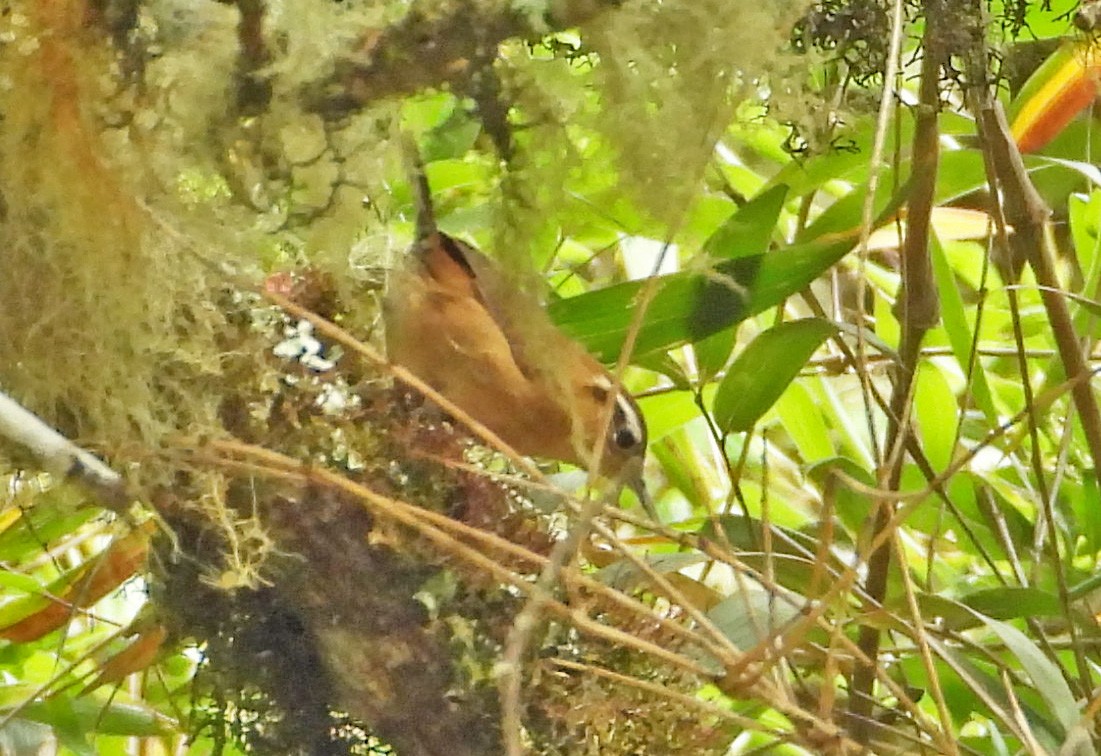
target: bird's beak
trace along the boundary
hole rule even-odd
[[[651,519],[655,522],[661,522],[653,502],[646,488],[641,469],[629,477],[626,481],[627,486],[635,493],[641,505]]]

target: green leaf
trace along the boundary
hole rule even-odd
[[[669,490],[676,491],[683,495],[693,510],[709,511],[714,499],[714,473],[699,457],[689,433],[682,431],[667,435],[658,442],[650,445],[649,452],[656,461],[665,477]]]
[[[1101,280],[1101,231],[1098,226],[1098,219],[1101,214],[1101,191],[1094,190],[1088,197],[1073,196],[1068,199],[1069,224],[1079,265],[1084,274],[1083,292],[1097,294]]]
[[[700,535],[730,545],[738,553],[740,562],[759,572],[771,571],[778,584],[800,592],[809,592],[814,580],[829,580],[847,568],[834,552],[827,552],[822,563],[817,533],[808,533],[774,524],[764,525],[759,519],[737,515],[723,515],[719,517],[721,532],[716,532],[710,517],[700,528]],[[847,546],[853,542],[840,532],[835,534],[836,544]],[[770,551],[764,552],[766,526]]]
[[[834,472],[838,472],[873,489],[876,483],[874,474],[854,460],[846,457],[838,456],[822,460],[808,467],[806,472],[808,479],[814,481],[826,494],[831,495],[835,514],[847,533],[854,537],[865,529],[869,518],[874,509],[875,503],[865,492],[855,490]]]
[[[711,283],[707,275],[680,273],[657,277],[656,294],[647,309],[636,340],[636,353],[640,355],[701,339],[744,318],[747,297],[744,286],[755,279],[760,263],[759,256],[733,261],[722,277],[727,285],[718,286]],[[548,307],[549,315],[566,333],[579,341],[600,359],[610,364],[618,358],[640,298],[643,282],[631,281],[564,300],[553,301]],[[697,319],[693,314],[702,310],[704,317]]]
[[[694,401],[693,394],[687,391],[675,391],[650,397],[644,397],[639,400],[639,404],[647,421],[648,436],[652,443],[679,429],[692,420],[700,417],[700,411]]]
[[[976,591],[961,598],[962,603],[973,610],[986,616],[999,620],[1051,616],[1060,616],[1064,613],[1057,595],[1036,588],[1026,587],[1007,586]]]
[[[1040,651],[1036,644],[1020,631],[1006,623],[978,612],[974,615],[995,634],[999,637],[1009,650],[1019,661],[1052,714],[1062,727],[1062,735],[1070,732],[1080,719],[1082,714],[1074,696],[1057,666]]]
[[[714,532],[713,523],[710,519],[700,531],[706,537],[724,539],[738,551],[759,551],[763,542],[764,524],[758,519],[741,515],[727,514],[718,517],[721,533]],[[813,557],[817,549],[817,541],[811,536],[792,529],[769,524],[774,553]]]
[[[85,501],[83,493],[74,486],[63,485],[35,494],[35,506],[25,510],[19,520],[0,534],[0,561],[17,562],[41,551],[44,543],[51,543],[58,539],[68,536],[81,525],[100,515],[102,511],[95,507],[79,506]]]
[[[1054,726],[1033,706],[1029,690],[1015,690],[1011,701],[1001,679],[990,670],[988,663],[978,664],[958,649],[930,636],[928,642],[935,652],[951,668],[959,682],[958,687],[952,675],[941,674],[946,689],[957,688],[958,692],[946,693],[946,698],[958,721],[965,721],[977,712],[985,713],[997,720],[1015,727],[1020,723],[1015,713],[1018,709],[1023,712],[1032,735],[1044,745],[1055,739],[1050,729]]]
[[[957,600],[936,594],[924,593],[919,593],[917,597],[919,606],[923,619],[927,622],[935,621],[946,628],[955,632],[971,629],[980,624],[971,609]]]
[[[426,136],[423,146],[425,160],[431,161],[461,156],[471,149],[483,129],[480,122],[461,110],[451,112],[446,122],[435,128]]]
[[[929,361],[918,366],[914,406],[918,421],[917,430],[922,441],[922,447],[933,469],[939,472],[945,470],[952,461],[956,436],[957,400],[948,382],[937,365]]]
[[[721,261],[704,273],[689,271],[658,277],[656,294],[648,307],[636,338],[635,353],[639,355],[695,342],[774,306],[806,287],[850,251],[859,237],[859,226],[849,226],[835,232],[823,233],[813,240],[770,253]],[[548,313],[562,330],[583,344],[601,360],[610,363],[618,358],[639,301],[641,289],[650,281],[632,281],[549,304]],[[892,215],[906,196],[906,185],[877,205],[876,223]]]
[[[21,593],[38,595],[42,589],[42,584],[29,575],[22,573],[5,570],[0,570],[0,587],[7,589],[12,589]]]
[[[844,174],[822,175],[822,180],[826,182],[843,178],[860,187],[840,197],[799,234],[798,241],[804,242],[830,234],[847,233],[859,227],[864,216],[864,205],[866,196],[867,160],[863,166],[858,166]],[[984,187],[986,182],[981,152],[970,150],[957,150],[943,153],[940,159],[936,197],[937,204],[942,204],[972,193]],[[881,173],[876,196],[877,208],[886,206],[882,212],[878,210],[873,230],[890,221],[897,206],[897,200],[889,200],[896,175],[911,175],[911,162],[905,159],[896,168],[885,168]],[[782,179],[795,186],[794,193],[800,196],[807,189],[818,190],[820,186],[802,187],[796,175],[781,174]],[[795,174],[803,173],[803,169],[795,164]],[[904,185],[900,193],[905,196],[907,189]],[[899,197],[899,190],[895,190],[894,197]]]
[[[720,331],[697,342],[693,346],[700,383],[707,383],[712,381],[727,363],[733,350],[736,339],[737,330],[735,326]]]
[[[788,188],[782,184],[771,188],[756,197],[735,212],[711,236],[704,245],[704,251],[712,257],[719,259],[731,259],[761,254],[767,251],[775,227],[787,196]]]
[[[758,644],[767,640],[769,636],[779,634],[787,624],[800,616],[807,600],[784,590],[768,590],[754,581],[746,579],[742,584],[745,589],[726,598],[706,613],[708,617],[733,644],[744,651],[748,651]]]
[[[796,241],[804,243],[813,240],[834,237],[838,235],[852,236],[854,243],[859,239],[859,231],[864,215],[864,207],[867,190],[864,186],[846,194],[833,203],[815,218],[813,222],[800,231]],[[876,194],[877,205],[881,205],[891,194],[891,186],[882,182],[882,175]],[[880,226],[881,222],[877,221],[872,225],[872,230]]]
[[[844,237],[794,246],[781,251],[723,261],[705,273],[684,272],[658,277],[656,294],[648,307],[637,337],[635,350],[638,355],[696,342],[775,305],[808,285],[851,250],[853,237]],[[568,334],[582,343],[601,360],[611,363],[619,356],[645,281],[632,281],[549,304],[548,310],[553,320]]]
[[[629,560],[620,560],[599,570],[595,577],[611,587],[621,591],[630,591],[647,580],[647,576]],[[701,553],[681,552],[664,554],[648,554],[641,557],[656,573],[661,574],[675,571],[707,561],[708,557]]]
[[[724,433],[748,431],[776,401],[809,359],[825,340],[836,332],[836,327],[828,321],[809,318],[780,324],[762,333],[737,357],[720,385],[714,401],[714,419]]]
[[[780,185],[768,189],[734,213],[709,238],[704,246],[705,252],[715,259],[731,259],[766,253],[788,192],[786,186]],[[695,343],[696,362],[701,381],[706,383],[722,370],[729,358],[734,346],[736,333],[734,328],[726,328]]]
[[[986,187],[986,175],[981,150],[966,150],[955,150],[942,153],[940,160],[935,200],[939,204],[948,203]],[[910,172],[906,169],[906,176]]]
[[[858,467],[867,470],[873,470],[876,465],[869,441],[867,425],[860,413],[852,410],[852,406],[846,399],[846,389],[824,376],[816,375],[801,381],[815,400],[829,427],[839,451],[840,455],[852,458]]]
[[[447,92],[442,92],[408,99],[403,102],[402,114],[406,128],[418,133],[439,127],[451,117],[455,110],[457,102],[455,96]]]
[[[792,382],[776,403],[777,411],[785,429],[798,449],[802,460],[806,462],[816,462],[824,459],[836,457],[837,453],[830,431],[817,404],[805,386],[800,382]]]
[[[1067,498],[1073,515],[1074,531],[1078,537],[1083,539],[1085,547],[1088,551],[1096,552],[1101,544],[1101,492],[1098,487],[1096,475],[1083,475],[1078,490],[1071,493]]]
[[[73,698],[55,697],[47,700],[29,703],[20,713],[23,718],[76,734],[88,734],[95,733],[111,735],[145,737],[167,734],[175,730],[172,721],[146,707],[116,702],[105,703],[93,697]]]
[[[971,367],[971,356],[973,336],[966,314],[963,300],[956,277],[949,263],[944,247],[934,234],[930,239],[930,256],[941,304],[942,322],[953,353],[964,375],[971,371],[971,393],[977,406],[981,409],[988,421],[996,425],[999,421],[983,363],[975,359],[973,371]]]

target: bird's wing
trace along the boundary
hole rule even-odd
[[[518,369],[530,380],[538,373],[546,373],[549,368],[548,362],[554,360],[556,348],[564,338],[553,325],[536,297],[521,287],[518,280],[505,274],[496,263],[471,246],[440,231],[437,224],[424,164],[414,140],[407,134],[404,139],[404,147],[416,209],[417,240],[413,250],[430,275],[445,289],[454,292],[456,296],[468,296],[477,299],[498,325],[509,346]]]

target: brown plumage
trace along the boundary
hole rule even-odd
[[[494,263],[471,246],[439,231],[433,216],[428,187],[419,160],[414,160],[414,187],[418,202],[418,237],[404,264],[392,276],[386,299],[387,346],[391,360],[410,370],[522,454],[562,460],[590,468],[598,439],[603,441],[601,473],[632,486],[653,517],[653,511],[640,482],[646,443],[645,422],[635,402],[621,388],[610,398],[617,383],[600,363],[553,324],[535,297],[508,279]],[[605,430],[601,422],[611,401],[611,421]]]

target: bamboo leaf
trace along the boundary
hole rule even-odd
[[[720,385],[714,401],[714,413],[716,424],[726,433],[747,431],[772,406],[822,343],[836,332],[836,327],[828,321],[810,318],[781,324],[760,334],[734,361]]]
[[[975,616],[995,634],[1018,660],[1052,714],[1062,727],[1064,735],[1072,730],[1081,718],[1082,713],[1062,674],[1052,661],[1046,657],[1032,640],[1011,625],[976,611]]]

